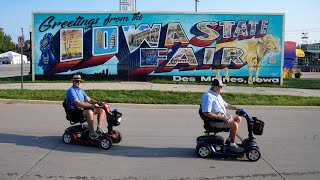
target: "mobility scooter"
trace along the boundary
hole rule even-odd
[[[248,138],[243,140],[238,134],[237,136],[241,141],[242,143],[237,145],[244,148],[244,152],[237,153],[229,150],[229,146],[227,145],[231,142],[224,142],[224,138],[216,133],[223,132],[229,132],[230,128],[221,128],[213,127],[209,121],[219,122],[223,122],[222,120],[210,119],[203,115],[201,107],[200,105],[199,114],[204,123],[203,127],[204,127],[206,135],[201,136],[197,137],[196,141],[197,141],[196,151],[199,157],[204,158],[212,157],[229,158],[242,158],[245,154],[248,160],[253,162],[260,160],[261,154],[258,146],[253,135],[262,135],[264,126],[264,122],[260,120],[255,117],[251,117],[245,109],[240,109],[236,111],[236,114],[245,118],[247,122]],[[213,132],[215,134],[209,134]]]
[[[81,116],[83,118],[72,118],[69,113],[70,113],[71,109],[68,109],[67,105],[66,100],[64,100],[63,105],[64,108],[66,113],[66,119],[70,121],[71,126],[66,129],[62,137],[64,143],[68,144],[73,143],[74,143],[97,146],[99,145],[104,149],[110,149],[113,143],[118,143],[121,141],[122,137],[121,133],[115,130],[114,127],[120,125],[122,113],[118,112],[117,108],[112,111],[111,110],[107,103],[103,102],[99,103],[99,108],[103,108],[106,114],[106,118],[108,126],[107,127],[107,132],[106,132],[101,128],[102,132],[100,137],[97,139],[91,139],[89,136],[89,128],[87,124],[83,124],[87,120]]]

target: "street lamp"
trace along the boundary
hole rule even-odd
[[[201,0],[195,0],[195,12],[197,12],[197,3]]]
[[[29,31],[30,43],[29,54],[30,62],[30,66],[29,75],[32,75],[32,27],[30,24]]]

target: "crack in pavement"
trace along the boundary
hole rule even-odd
[[[21,179],[29,172],[40,162],[49,154],[60,144],[62,143],[62,140],[60,141],[49,151],[41,158],[28,170],[18,179],[20,180]]]

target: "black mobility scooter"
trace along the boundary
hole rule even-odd
[[[242,109],[237,110],[236,114],[245,118],[247,122],[248,138],[243,140],[238,134],[237,136],[242,142],[239,146],[244,148],[244,152],[237,153],[229,150],[229,146],[227,145],[231,142],[225,142],[222,136],[217,135],[217,133],[222,132],[229,132],[229,128],[222,128],[212,127],[212,123],[209,121],[220,122],[224,122],[216,119],[210,119],[203,115],[201,107],[200,105],[199,114],[204,123],[203,127],[204,127],[206,135],[201,136],[197,137],[196,141],[197,141],[196,151],[199,157],[204,158],[212,157],[229,158],[242,158],[245,154],[248,160],[253,162],[259,160],[261,156],[261,154],[258,146],[253,135],[262,135],[264,126],[264,122],[260,120],[255,117],[251,117],[246,110]]]
[[[86,122],[86,119],[81,116],[77,117],[73,117],[70,115],[72,110],[67,107],[66,99],[63,103],[63,106],[65,110],[66,114],[66,119],[70,121],[71,126],[66,129],[62,137],[64,143],[68,144],[73,143],[74,143],[97,146],[99,145],[104,149],[110,149],[113,143],[118,143],[121,141],[122,137],[121,133],[115,130],[114,127],[120,125],[120,124],[122,113],[118,112],[117,109],[111,111],[109,105],[103,102],[99,103],[99,107],[104,109],[105,112],[108,125],[107,128],[107,132],[103,131],[101,135],[98,139],[91,139],[89,136],[89,128],[87,124],[82,124]]]

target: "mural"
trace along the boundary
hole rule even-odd
[[[137,80],[164,79],[176,81],[210,81],[215,77],[222,78],[223,82],[246,83],[273,83],[280,84],[282,79],[284,14],[210,14],[178,13],[136,13],[132,14],[124,13],[43,13],[33,13],[33,36],[34,74],[38,79],[44,76],[54,78],[60,76],[81,73],[92,79],[108,79],[113,78],[121,80]]]

